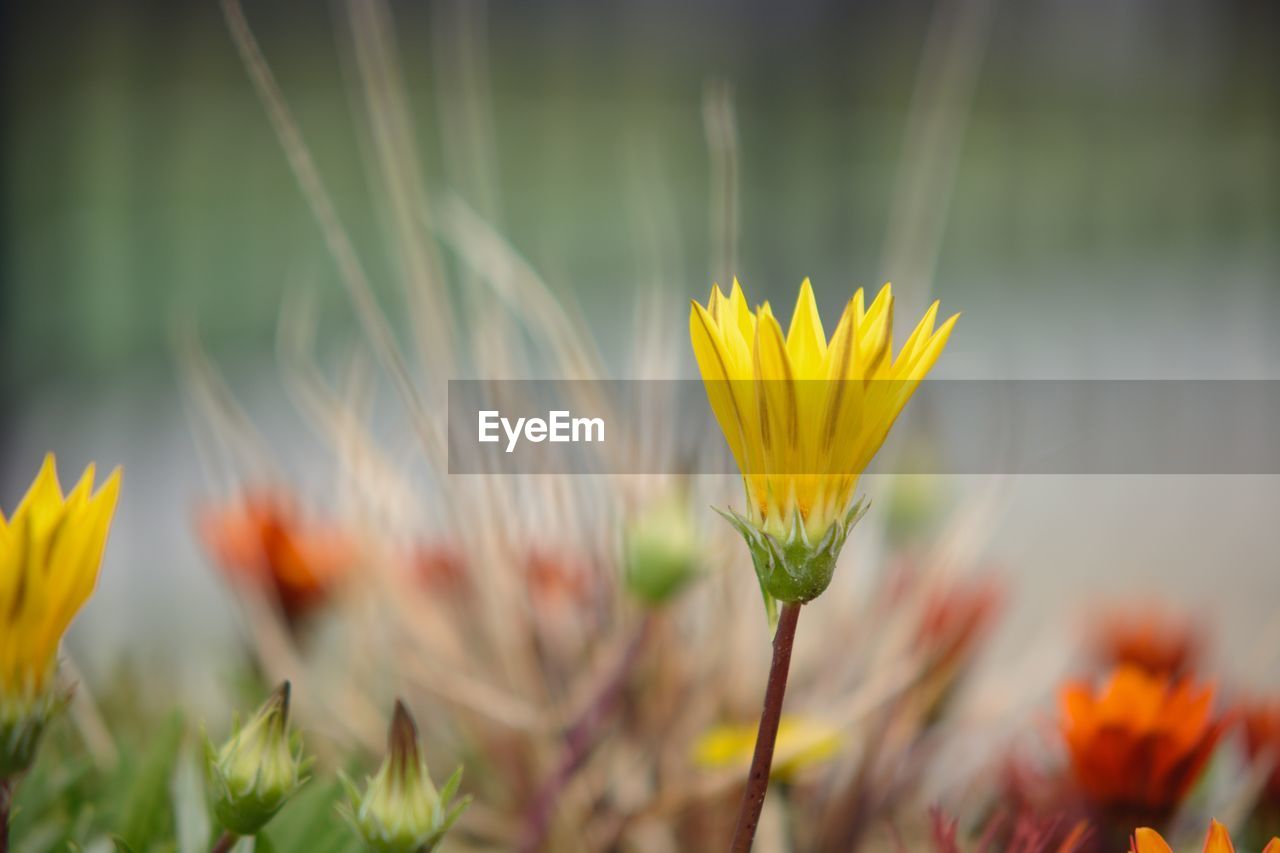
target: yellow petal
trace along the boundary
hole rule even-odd
[[[786,346],[797,378],[802,380],[819,376],[825,357],[827,345],[821,320],[809,278],[804,278],[792,316],[786,340]]]
[[[956,314],[949,318],[928,340],[922,347],[918,348],[918,352],[912,362],[900,366],[902,378],[913,379],[920,379],[929,372],[949,340],[950,335],[960,315]]]
[[[856,339],[857,331],[856,314],[858,309],[854,298],[847,303],[828,345],[825,360],[825,368],[820,376],[829,380],[842,380],[852,378],[856,367]]]
[[[846,306],[828,347],[824,399],[818,432],[813,438],[817,459],[817,469],[830,474],[846,473],[845,462],[849,457],[846,451],[861,429],[864,410],[861,381],[851,381],[862,378],[858,375],[856,318],[858,307],[856,295]]]
[[[725,306],[727,301],[724,296],[718,284],[713,284],[706,309],[718,328],[725,314]]]
[[[755,374],[758,385],[756,395],[758,404],[765,463],[767,474],[797,473],[799,442],[799,429],[797,401],[789,355],[780,325],[766,305],[761,307],[757,325],[755,352]]]
[[[883,363],[888,361],[887,354],[892,352],[892,330],[894,301],[890,284],[885,284],[858,326],[858,355],[862,365],[860,375],[865,378],[873,376]]]
[[[855,292],[850,303],[853,312],[852,317],[855,326],[860,327],[865,317],[865,293],[863,288],[859,287]],[[847,306],[846,313],[849,309]]]
[[[1144,827],[1136,830],[1133,836],[1133,853],[1172,853],[1171,849],[1162,837],[1154,829]]]
[[[1280,853],[1280,837],[1273,837],[1269,843],[1263,848],[1262,853]]]
[[[63,503],[63,495],[56,471],[56,460],[54,454],[49,453],[45,456],[41,469],[14,514],[13,520],[26,513],[33,513],[37,519],[44,520],[52,513],[59,512]]]
[[[745,468],[747,461],[745,446],[745,420],[734,391],[735,379],[729,368],[724,342],[716,323],[709,310],[693,300],[690,318],[690,334],[695,356],[713,411],[740,468]],[[711,302],[715,306],[717,289],[713,294]]]
[[[931,305],[910,336],[895,359],[894,364],[896,370],[898,365],[911,362],[915,356],[916,352],[928,341],[933,332],[940,303],[936,299]]]
[[[753,341],[755,336],[755,318],[751,311],[749,304],[736,276],[733,281],[731,293],[729,299],[730,316],[743,340],[747,342]]]

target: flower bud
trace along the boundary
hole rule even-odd
[[[697,530],[689,511],[688,502],[683,493],[673,492],[658,499],[632,520],[624,535],[624,568],[628,589],[649,606],[659,606],[670,600],[698,575],[700,568],[700,546]]]
[[[377,774],[368,779],[363,795],[345,778],[350,804],[343,811],[370,849],[379,853],[428,853],[433,850],[470,802],[470,796],[453,802],[461,778],[462,768],[458,767],[438,793],[432,782],[419,743],[416,725],[403,703],[397,700],[388,738],[388,753]]]
[[[306,780],[305,773],[311,762],[302,758],[300,735],[289,730],[290,683],[286,681],[280,685],[244,727],[239,726],[221,750],[217,750],[206,740],[206,758],[215,801],[215,812],[222,827],[240,835],[254,835],[271,819]]]
[[[890,542],[897,545],[913,543],[921,539],[940,516],[947,496],[939,478],[924,474],[906,474],[893,478],[885,509],[885,522],[886,534]],[[927,461],[931,456],[923,448],[919,454]]]

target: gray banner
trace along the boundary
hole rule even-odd
[[[920,384],[869,470],[876,473],[992,474],[1280,474],[1280,380],[1083,381],[1079,380],[928,380]],[[700,380],[646,381],[454,381],[449,382],[448,419],[449,470],[451,474],[612,474],[733,473],[737,471]],[[838,383],[748,383],[714,390],[737,393],[738,400],[806,398],[817,400],[830,393],[893,393],[898,388],[838,388]],[[796,424],[797,429],[822,429],[820,423]]]

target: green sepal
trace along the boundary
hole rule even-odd
[[[42,733],[50,721],[68,705],[71,697],[70,691],[51,690],[42,697],[33,701],[23,702],[0,700],[0,780],[14,777],[28,770],[33,763]]]
[[[812,541],[798,511],[793,514],[790,528],[785,538],[778,537],[731,510],[716,509],[743,537],[750,551],[771,627],[777,622],[777,602],[792,603],[806,603],[818,597],[830,584],[837,560],[850,532],[870,506],[868,501],[860,499],[832,524],[818,541]]]

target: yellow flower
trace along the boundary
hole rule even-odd
[[[784,781],[794,778],[802,769],[822,763],[834,757],[843,745],[839,730],[821,721],[794,715],[783,715],[779,724],[771,776]],[[751,763],[757,736],[757,725],[721,725],[710,730],[699,738],[694,747],[694,760],[700,766],[710,769],[736,767],[746,770]]]
[[[1172,853],[1172,849],[1159,833],[1152,829],[1143,827],[1136,830],[1131,841],[1131,853]],[[1226,828],[1214,819],[1204,841],[1203,853],[1234,853],[1235,849]],[[1261,853],[1280,853],[1280,838],[1272,838]]]
[[[119,489],[119,470],[94,494],[94,466],[90,465],[73,491],[64,497],[57,475],[54,455],[49,454],[29,491],[8,521],[0,512],[0,777],[24,768],[31,759],[40,728],[57,703],[52,690],[58,646],[67,627],[93,591]]]
[[[706,307],[694,301],[690,318],[692,344],[710,402],[745,481],[748,515],[729,517],[751,544],[766,599],[807,602],[826,589],[837,553],[859,513],[853,501],[860,476],[882,444],[894,422],[943,349],[957,318],[951,317],[935,330],[939,304],[934,302],[895,356],[892,331],[894,299],[887,283],[867,308],[860,288],[849,301],[829,341],[825,335],[810,283],[804,280],[786,335],[767,302],[752,311],[736,280],[728,298],[715,286]]]

